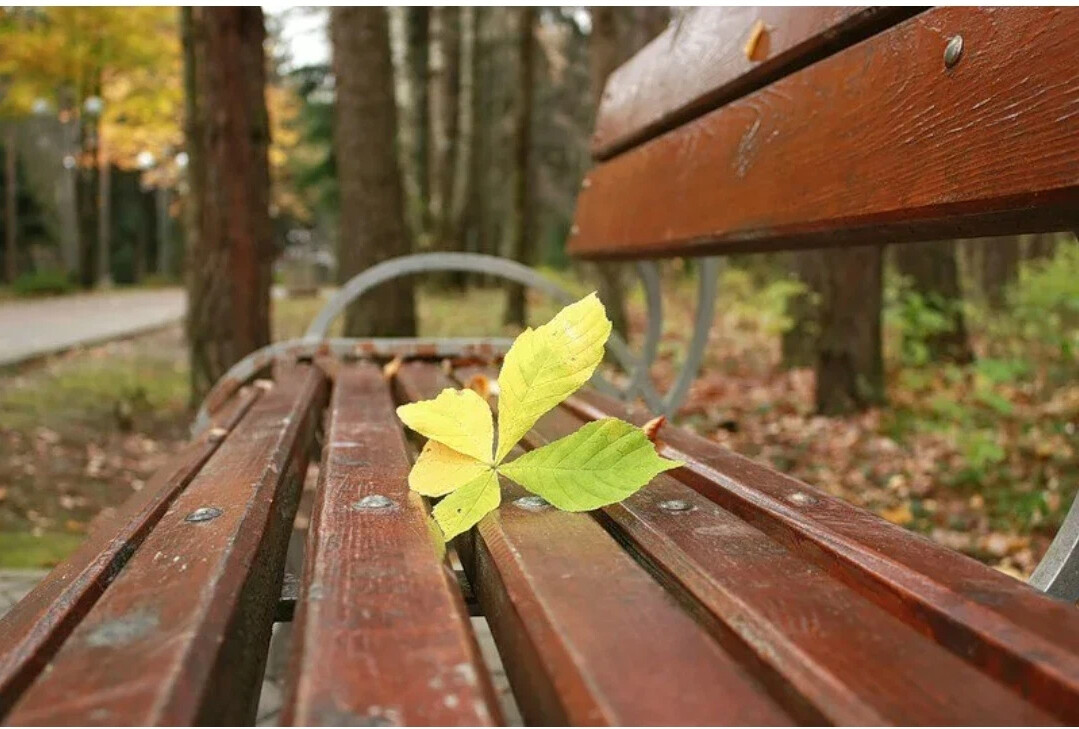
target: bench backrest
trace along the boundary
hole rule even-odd
[[[926,9],[796,8],[702,8],[691,11],[610,76],[600,107],[592,146],[597,163],[583,184],[570,243],[571,254],[587,258],[645,258],[1062,231],[1079,227],[1079,53],[1073,34],[1079,11],[1068,8],[942,8]]]

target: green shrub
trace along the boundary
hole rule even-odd
[[[18,296],[39,296],[63,294],[73,291],[76,287],[66,273],[55,270],[43,270],[21,275],[13,282],[12,291]]]

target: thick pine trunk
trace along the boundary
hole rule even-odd
[[[273,252],[269,211],[269,129],[265,95],[264,23],[259,7],[182,8],[187,102],[187,130],[190,186],[187,261],[188,308],[187,329],[190,353],[193,402],[197,402],[230,365],[270,341],[270,289]]]
[[[819,412],[828,415],[855,412],[883,402],[884,394],[881,333],[882,285],[882,249],[878,246],[826,250],[813,253],[818,256],[818,279],[821,285],[820,332],[816,374],[816,405]]]
[[[13,283],[17,277],[17,242],[18,236],[17,175],[16,152],[17,148],[16,137],[16,128],[14,122],[9,121],[6,129],[4,149],[4,187],[5,203],[4,207],[5,251],[5,280],[9,283]]]
[[[980,240],[982,251],[981,286],[987,302],[994,308],[1000,308],[1004,305],[1008,288],[1017,281],[1020,255],[1020,239],[1014,236],[1005,238],[992,238]]]
[[[923,298],[925,305],[937,311],[947,323],[943,330],[928,337],[925,343],[932,361],[970,362],[973,358],[962,309],[962,295],[960,286],[955,241],[936,241],[919,243],[908,243],[896,246],[894,250],[894,259],[900,273],[910,279],[912,290]]]
[[[405,222],[401,174],[395,149],[396,121],[388,23],[385,9],[378,7],[334,8],[331,20],[337,98],[335,108],[335,144],[340,192],[339,276],[343,281],[381,261],[408,253],[411,247]],[[416,331],[413,283],[408,279],[397,279],[373,290],[351,305],[346,313],[345,330],[346,336],[412,336]]]

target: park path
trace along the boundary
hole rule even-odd
[[[19,363],[37,357],[77,347],[129,336],[162,327],[181,320],[185,312],[186,300],[184,289],[176,288],[81,294],[34,300],[0,301],[0,367]]]

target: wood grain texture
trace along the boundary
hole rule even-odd
[[[597,166],[589,175],[579,198],[570,253],[591,258],[634,258],[1000,235],[1074,229],[1079,223],[1079,109],[1079,45],[1073,42],[1079,11],[1073,8],[953,8],[932,9]],[[944,68],[943,49],[955,33],[963,35],[964,49],[957,66]]]
[[[215,417],[214,427],[225,431],[213,434],[209,430],[187,446],[149,480],[143,489],[122,505],[115,515],[99,525],[69,558],[60,564],[22,600],[0,619],[0,718],[4,715],[21,693],[39,673],[121,570],[176,497],[190,482],[247,412],[262,391],[251,388],[236,397]]]
[[[789,724],[792,720],[736,662],[587,514],[574,514],[549,508],[529,509],[514,502],[526,492],[505,482],[501,510],[486,516],[468,538],[457,540],[463,563],[490,624],[525,721],[531,724],[641,725],[718,724]],[[430,398],[452,383],[434,365],[406,364],[397,375],[404,396],[411,400]]]
[[[12,724],[176,725],[249,723],[253,720],[288,539],[319,412],[325,400],[326,380],[319,370],[305,364],[279,371],[276,385],[260,397],[248,414],[174,502],[120,574],[58,652],[49,667],[16,704],[7,720]],[[188,517],[207,507],[221,511],[215,518],[189,522]]]
[[[629,499],[596,513],[603,523],[661,577],[662,581],[691,604],[696,615],[733,654],[748,656],[758,666],[757,673],[788,701],[790,710],[808,723],[846,725],[1053,724],[1053,718],[860,595],[850,587],[665,473]],[[543,418],[525,438],[531,447],[539,447],[581,426],[583,421],[560,407]],[[660,505],[677,500],[688,508],[671,512]],[[887,657],[886,670],[867,670],[877,659]]]
[[[784,546],[789,551],[833,576],[920,632],[1044,710],[1072,724],[1079,719],[1079,612],[1071,605],[1049,598],[1026,584],[892,524],[864,510],[732,452],[680,428],[664,428],[659,449],[664,456],[685,461],[687,465],[673,473],[678,480]],[[651,416],[642,410],[634,410],[592,391],[582,391],[566,402],[569,409],[588,420],[613,415],[641,425]]]
[[[501,722],[495,697],[472,634],[467,612],[453,572],[441,558],[427,523],[428,513],[422,497],[408,490],[409,456],[389,388],[376,364],[362,363],[337,368],[318,489],[309,532],[299,610],[294,623],[291,677],[282,723],[302,725],[491,725]],[[393,503],[381,508],[363,508],[361,498],[383,496]]]
[[[902,8],[730,6],[691,8],[636,55],[610,75],[601,98],[592,143],[592,154],[602,160],[756,89],[854,43],[910,15],[914,11]],[[764,26],[751,44],[758,23]]]

